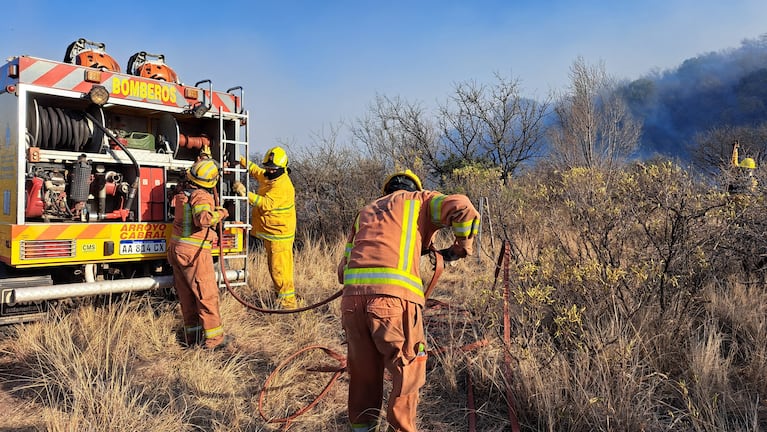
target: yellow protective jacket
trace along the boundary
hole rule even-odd
[[[755,192],[758,186],[757,180],[753,175],[753,171],[747,168],[741,168],[739,157],[738,147],[734,146],[732,152],[732,156],[731,160],[733,168],[736,170],[733,181],[729,186],[729,192],[736,193],[751,192]]]
[[[380,294],[398,297],[421,305],[425,305],[424,288],[420,276],[419,265],[422,252],[429,247],[436,232],[444,227],[450,227],[458,245],[469,255],[473,252],[473,239],[479,229],[479,215],[469,199],[463,195],[446,195],[433,191],[397,191],[380,198],[363,208],[359,213],[349,235],[343,258],[338,266],[339,282],[344,284],[344,295],[363,295]]]
[[[252,220],[253,228],[251,232],[251,236],[271,241],[291,240],[295,239],[296,224],[295,191],[293,184],[287,172],[272,181],[264,176],[265,170],[256,164],[248,161],[248,172],[258,183],[258,189],[256,194],[250,193],[248,197],[252,210]]]

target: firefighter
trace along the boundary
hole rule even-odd
[[[214,227],[222,220],[228,217],[228,211],[221,207],[216,206],[212,192],[218,181],[219,171],[217,164],[212,159],[201,159],[193,164],[186,174],[186,180],[179,185],[173,199],[175,209],[172,234],[169,244],[167,257],[173,269],[174,283],[181,307],[184,326],[184,342],[185,346],[200,345],[207,349],[217,349],[225,347],[230,341],[229,336],[225,337],[219,307],[219,293],[210,246],[219,238]]]
[[[248,192],[248,200],[252,208],[252,225],[251,236],[262,241],[266,252],[269,271],[277,297],[278,306],[283,309],[295,309],[297,305],[293,273],[294,260],[293,249],[296,227],[295,190],[289,175],[288,156],[282,147],[274,147],[266,151],[261,167],[241,156],[239,162],[258,183],[257,193]],[[232,189],[243,197],[246,189],[242,183],[235,183]]]
[[[756,167],[755,159],[749,157],[739,160],[739,143],[737,140],[733,143],[732,156],[732,165],[735,170],[735,176],[734,180],[729,186],[728,190],[732,193],[736,193],[755,192],[758,184],[754,174]]]
[[[416,414],[419,389],[424,385],[427,354],[422,310],[425,304],[424,287],[419,274],[419,261],[422,253],[428,250],[437,231],[449,226],[455,239],[453,244],[440,252],[447,262],[472,254],[473,240],[479,229],[479,215],[466,195],[447,195],[434,191],[423,190],[421,181],[411,170],[392,174],[384,183],[383,196],[364,207],[358,214],[349,234],[344,254],[337,268],[339,282],[344,284],[341,306],[342,322],[348,346],[347,367],[350,377],[348,400],[348,414],[352,432],[367,431],[377,429],[377,415],[382,405],[384,370],[389,370],[393,387],[388,398],[387,419],[390,430],[416,432]]]

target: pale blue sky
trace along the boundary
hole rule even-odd
[[[103,43],[124,69],[131,54],[140,51],[162,54],[186,84],[210,78],[215,89],[223,90],[240,84],[245,90],[245,106],[251,114],[250,130],[254,151],[264,150],[281,139],[299,146],[310,145],[310,134],[363,116],[376,95],[399,96],[433,109],[450,95],[455,83],[470,80],[490,84],[494,73],[519,79],[526,95],[537,98],[566,88],[570,64],[580,55],[589,63],[604,62],[608,73],[620,79],[633,79],[650,72],[675,67],[685,59],[708,52],[737,47],[743,39],[754,39],[767,32],[767,0],[588,0],[578,1],[490,0],[284,1],[152,1],[88,2],[78,1],[4,0],[0,32],[0,57],[27,55],[61,60],[69,43],[81,37]]]

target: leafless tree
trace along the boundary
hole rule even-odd
[[[421,104],[409,102],[398,97],[392,98],[379,95],[371,106],[366,116],[356,121],[351,128],[352,134],[357,141],[366,147],[372,159],[377,160],[389,170],[409,168],[421,175],[437,170],[439,166],[435,129],[425,110]]]
[[[740,143],[739,158],[750,157],[759,162],[767,151],[767,123],[763,123],[754,127],[740,126],[735,127],[727,126],[714,128],[696,135],[690,149],[691,159],[693,166],[703,173],[713,176],[719,176],[722,170],[728,170],[731,166],[732,144],[736,141]],[[760,166],[761,162],[756,164]]]
[[[616,90],[618,85],[606,72],[603,62],[594,66],[588,65],[582,57],[578,57],[570,68],[570,88],[555,105],[556,124],[550,130],[549,136],[552,149],[552,159],[555,164],[564,168],[580,166],[609,169],[620,165],[637,147],[641,132],[641,122],[633,117],[625,102]]]
[[[470,162],[496,166],[500,168],[503,181],[512,176],[521,163],[533,157],[541,144],[545,133],[544,120],[551,99],[547,98],[540,102],[521,97],[519,80],[504,77],[496,73],[494,84],[489,86],[481,85],[473,81],[458,83],[455,87],[455,92],[440,109],[440,117],[438,121],[447,156],[457,161]]]
[[[343,125],[337,125],[311,135],[311,145],[294,151],[291,155],[291,175],[296,191],[296,200],[299,230],[303,233],[310,233],[314,235],[331,235],[342,231],[351,224],[356,213],[363,204],[380,194],[381,183],[386,173],[382,165],[375,161],[361,156],[353,146],[341,142],[340,133]]]

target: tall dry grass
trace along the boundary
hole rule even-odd
[[[757,196],[741,202],[700,183],[671,163],[636,165],[615,173],[580,170],[523,177],[507,185],[496,185],[492,175],[466,173],[465,193],[489,198],[481,249],[476,256],[448,266],[431,298],[440,302],[424,311],[430,354],[419,412],[422,431],[465,431],[474,415],[478,431],[511,431],[506,402],[509,387],[523,431],[767,431],[767,291],[764,286],[765,202]],[[230,350],[215,352],[180,348],[175,335],[181,324],[177,302],[154,295],[126,296],[59,309],[45,321],[4,328],[0,351],[0,426],[12,431],[168,431],[345,431],[347,376],[343,373],[315,407],[287,423],[278,421],[307,406],[329,382],[332,370],[338,363],[319,348],[307,351],[281,367],[281,363],[306,347],[319,346],[345,355],[338,300],[301,314],[271,315],[248,310],[227,293],[221,295],[225,329],[236,338]],[[341,236],[324,241],[306,235],[296,255],[296,286],[304,305],[318,302],[339,290],[334,271],[344,244]],[[263,253],[251,255],[249,286],[237,292],[260,307],[271,307],[273,295]],[[511,345],[503,344],[502,281],[493,277],[502,241],[509,243],[508,288],[511,301]],[[505,356],[512,358],[511,373],[505,373]],[[469,408],[468,389],[473,391],[474,411]],[[270,375],[271,380],[264,398],[261,390]],[[491,223],[496,237],[489,241]]]

